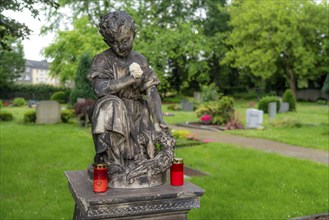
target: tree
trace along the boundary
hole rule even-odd
[[[84,98],[95,99],[95,96],[90,82],[87,77],[91,64],[92,60],[91,55],[88,53],[84,53],[81,57],[79,61],[79,62],[75,77],[75,86],[70,95],[70,103],[74,104],[76,102],[77,98]]]
[[[25,61],[23,58],[23,47],[21,43],[21,41],[17,40],[16,41],[12,38],[7,38],[6,43],[6,45],[10,46],[10,50],[5,49],[1,43],[0,46],[0,87],[3,87],[8,85],[12,83],[15,78],[19,77],[22,72],[24,71],[25,67]]]
[[[10,41],[8,41],[8,38],[26,38],[30,34],[31,30],[24,24],[18,22],[3,15],[3,11],[6,10],[17,11],[21,11],[24,9],[28,9],[31,13],[32,16],[36,18],[39,14],[39,11],[36,6],[41,3],[48,6],[52,7],[56,9],[59,5],[53,0],[27,0],[23,1],[11,0],[0,1],[0,43],[3,49],[10,50],[11,46]]]
[[[53,60],[50,66],[50,71],[52,75],[56,75],[60,77],[63,82],[67,80],[73,80],[76,73],[78,67],[78,63],[84,53],[88,52],[93,55],[107,49],[107,45],[103,41],[101,36],[98,32],[98,29],[91,24],[87,16],[77,19],[73,24],[73,29],[66,31],[58,31],[55,41],[43,51],[45,57],[49,58]]]
[[[3,15],[4,10],[21,11],[26,8],[30,11],[33,17],[38,17],[39,11],[35,6],[40,3],[56,8],[59,6],[55,1],[51,0],[43,0],[39,1],[35,0],[27,0],[23,1],[11,0],[6,0],[4,1],[0,1],[0,65],[0,86],[8,85],[8,84],[12,83],[15,78],[19,77],[24,70],[25,63],[23,51],[23,47],[20,41],[25,38],[30,34],[31,30],[25,25]]]
[[[316,77],[319,73],[315,70],[326,64],[323,61],[328,54],[328,50],[324,49],[325,40],[328,36],[327,22],[328,18],[325,2],[319,4],[310,0],[290,0],[264,1],[260,0],[250,1],[237,0],[232,2],[232,5],[227,9],[231,17],[230,24],[234,30],[229,35],[226,42],[230,49],[227,53],[222,63],[230,64],[231,66],[251,73],[264,79],[269,78],[275,74],[279,74],[284,76],[295,96],[297,87],[297,81],[301,79],[307,79]]]

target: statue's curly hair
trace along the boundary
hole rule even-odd
[[[100,17],[99,27],[99,31],[102,36],[103,36],[103,39],[108,45],[110,40],[116,39],[117,35],[122,32],[128,30],[132,30],[135,37],[136,29],[134,22],[135,23],[132,17],[123,11],[117,11],[113,12],[110,12],[107,14]]]

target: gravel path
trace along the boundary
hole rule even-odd
[[[246,137],[228,134],[224,132],[213,131],[175,126],[170,125],[170,128],[175,129],[182,129],[191,131],[192,133],[196,133],[199,139],[203,140],[205,139],[209,139],[215,142],[232,144],[244,147],[258,149],[267,152],[271,153],[275,153],[291,157],[308,160],[324,164],[329,165],[329,151],[320,150],[295,146],[283,143],[281,143],[269,140],[256,138]]]

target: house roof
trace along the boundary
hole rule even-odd
[[[49,65],[49,63],[45,60],[40,61],[30,60],[26,60],[26,66],[30,67],[34,69],[48,69]]]

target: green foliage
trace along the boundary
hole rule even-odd
[[[20,106],[26,105],[27,103],[25,99],[20,97],[15,98],[12,102],[13,106],[19,107]]]
[[[60,91],[53,93],[50,99],[51,100],[57,101],[58,102],[62,104],[67,102],[68,98],[66,95],[67,94],[63,91]]]
[[[88,80],[87,75],[89,71],[91,65],[92,59],[89,53],[86,53],[82,55],[78,65],[78,68],[75,77],[75,86],[70,95],[70,103],[73,104],[76,102],[77,98],[95,99],[95,96],[92,87],[91,82]]]
[[[295,119],[284,118],[284,119],[277,120],[271,121],[270,125],[276,128],[299,128],[303,126],[303,124],[299,121]]]
[[[56,40],[49,46],[44,50],[44,55],[48,58],[53,59],[50,69],[51,74],[55,75],[59,75],[62,81],[73,80],[77,71],[79,62],[82,58],[88,52],[94,55],[108,48],[106,44],[103,41],[101,36],[98,32],[98,28],[93,25],[89,20],[87,16],[80,18],[73,23],[73,30],[65,31],[59,31],[57,35]]]
[[[0,114],[0,121],[12,121],[14,118],[12,113],[11,112],[1,111]]]
[[[202,85],[201,88],[201,95],[202,101],[206,102],[218,100],[219,96],[215,83],[212,83],[208,85]]]
[[[68,109],[64,110],[61,110],[61,119],[63,123],[68,123],[70,120],[71,119],[74,117],[74,113],[72,109]]]
[[[276,96],[266,96],[261,98],[258,104],[258,109],[263,111],[264,113],[268,113],[268,104],[271,102],[276,102],[277,104],[277,112],[279,111],[280,107],[280,99]]]
[[[169,104],[167,107],[168,110],[177,111],[181,110],[181,108],[179,104]]]
[[[284,92],[283,96],[282,101],[290,103],[289,104],[289,111],[296,111],[296,99],[294,95],[293,94],[292,90],[288,89]]]
[[[219,125],[225,125],[233,116],[234,118],[234,98],[226,96],[223,96],[217,101],[202,103],[198,109],[196,111],[198,117],[200,117],[207,114],[211,116],[212,116],[212,122]]]
[[[0,100],[0,110],[3,106],[3,102],[4,101]]]
[[[23,122],[26,123],[35,123],[36,121],[36,112],[35,110],[31,110],[29,111],[28,111],[24,113]]]
[[[229,64],[243,72],[251,73],[256,76],[266,79],[276,75],[284,76],[293,92],[296,93],[297,79],[310,79],[315,78],[324,72],[328,74],[328,54],[329,50],[327,37],[328,16],[327,3],[323,2],[319,3],[315,1],[304,0],[296,1],[278,0],[276,1],[236,1],[228,7],[228,11],[231,17],[230,24],[233,29],[231,33],[228,34],[226,42],[232,49],[226,53],[223,63]]]
[[[7,45],[11,48],[9,49],[3,48],[3,45],[0,45],[0,87],[4,87],[8,85],[12,84],[14,79],[19,77],[20,73],[24,72],[25,66],[25,61],[23,57],[24,56],[23,51],[23,47],[21,41],[10,38],[8,38],[5,44],[9,44]],[[2,44],[3,42],[3,38],[1,37],[0,43]],[[1,22],[0,24],[0,28],[2,31],[1,26],[2,28]],[[1,35],[2,37],[2,32]]]
[[[67,97],[71,89],[64,87],[57,87],[50,85],[43,84],[35,85],[30,85],[14,84],[8,86],[0,87],[0,97],[4,99],[9,99],[17,97],[23,97],[26,99],[45,100],[49,100],[52,94],[58,91],[64,91]]]

